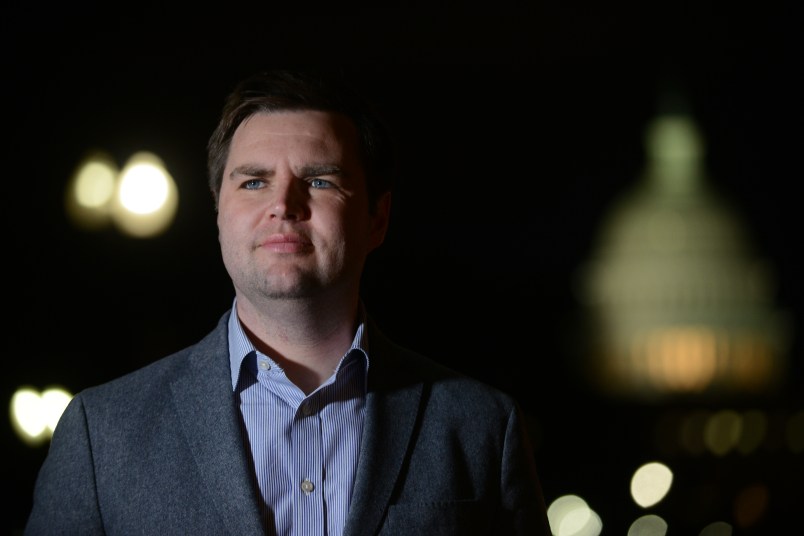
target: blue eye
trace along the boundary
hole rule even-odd
[[[314,178],[310,180],[310,185],[314,188],[319,189],[328,188],[332,187],[332,183],[324,179],[318,178]]]
[[[244,189],[251,190],[259,189],[263,186],[264,182],[260,179],[251,179],[244,182],[242,186]]]

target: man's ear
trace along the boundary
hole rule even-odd
[[[370,216],[369,250],[372,250],[380,246],[384,240],[388,229],[390,216],[391,204],[391,192],[385,192],[378,200]]]

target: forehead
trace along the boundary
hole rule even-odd
[[[357,149],[358,135],[354,123],[344,115],[331,112],[312,110],[293,111],[259,112],[248,117],[236,129],[232,139],[232,148],[243,147],[267,147],[287,148],[301,146],[327,151],[335,150],[348,151]]]

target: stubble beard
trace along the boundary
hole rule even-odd
[[[311,273],[294,269],[291,274],[264,274],[255,281],[254,290],[262,299],[273,300],[297,300],[310,298],[320,293],[324,285],[320,279]]]

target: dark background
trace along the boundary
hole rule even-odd
[[[804,330],[804,257],[800,238],[802,201],[801,10],[794,1],[756,4],[653,2],[644,3],[504,2],[482,10],[443,4],[363,9],[304,6],[296,10],[232,5],[209,11],[168,12],[162,5],[116,4],[114,11],[88,6],[11,8],[2,19],[4,118],[5,337],[7,342],[1,395],[8,402],[16,386],[61,384],[74,392],[136,368],[202,338],[232,301],[232,289],[219,258],[212,202],[206,186],[205,147],[226,93],[241,76],[267,66],[327,64],[360,72],[399,140],[404,179],[397,190],[390,236],[366,268],[365,300],[389,335],[442,361],[512,392],[531,416],[547,502],[569,492],[584,497],[603,519],[605,534],[622,534],[642,512],[628,498],[629,475],[640,464],[665,454],[654,440],[654,423],[671,408],[616,402],[600,398],[576,375],[577,359],[569,349],[579,305],[571,290],[574,273],[592,252],[599,223],[613,201],[636,181],[644,163],[643,135],[667,88],[680,89],[706,140],[706,166],[712,185],[740,211],[758,255],[775,266],[778,307],[790,313],[796,332]],[[83,154],[101,148],[122,164],[134,151],[149,150],[161,155],[179,187],[179,211],[174,227],[153,241],[127,238],[112,229],[91,233],[73,227],[62,210],[65,185]],[[790,493],[774,495],[770,515],[753,535],[793,521],[802,497],[802,455],[768,456],[671,458],[677,474],[673,496],[653,511],[668,520],[672,534],[696,534],[709,522],[731,519],[731,492],[760,476]],[[4,424],[3,480],[8,501],[0,529],[20,530],[28,513],[33,480],[47,448],[26,448]],[[794,338],[791,372],[782,390],[749,401],[707,401],[711,409],[737,404],[783,413],[802,408],[802,348]]]

